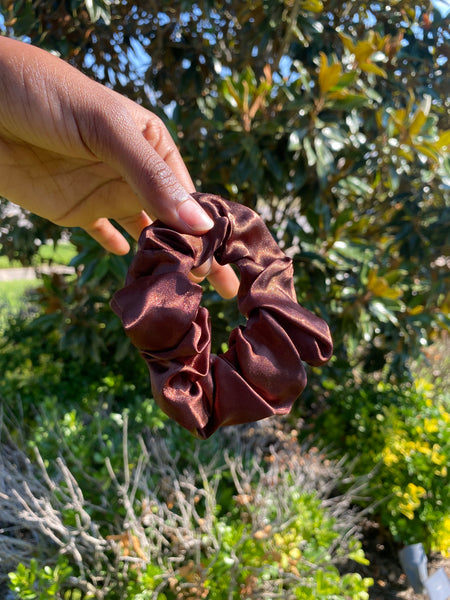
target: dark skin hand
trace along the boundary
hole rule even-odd
[[[126,254],[129,249],[128,242],[109,219],[115,220],[136,240],[143,228],[157,218],[183,233],[203,234],[213,226],[212,221],[190,195],[195,189],[187,169],[169,133],[161,120],[149,111],[117,93],[91,80],[69,65],[51,54],[23,43],[0,36],[0,195],[30,211],[62,226],[83,228],[107,250],[117,254]],[[197,282],[206,276],[221,295],[227,298],[236,295],[239,282],[230,266],[221,266],[214,261],[196,270],[192,277]]]

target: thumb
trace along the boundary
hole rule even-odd
[[[107,155],[106,160],[113,163],[115,167],[123,176],[139,197],[144,210],[153,218],[157,218],[166,224],[183,233],[204,233],[213,227],[213,221],[180,183],[170,168],[136,124],[126,109],[120,106],[116,112],[110,112],[108,132],[101,145]],[[172,150],[177,150],[173,142],[173,149],[169,148],[164,152],[170,154]],[[160,130],[165,129],[161,121]],[[155,140],[157,145],[162,140]],[[167,136],[171,139],[169,134],[166,130]]]

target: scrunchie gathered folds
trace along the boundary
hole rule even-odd
[[[203,236],[182,234],[156,221],[141,233],[137,253],[129,269],[125,286],[114,295],[111,306],[121,319],[126,332],[147,363],[150,373],[154,398],[165,413],[197,436],[206,439],[221,426],[251,422],[277,414],[287,414],[306,385],[306,374],[303,361],[314,366],[321,365],[332,356],[332,342],[327,324],[298,304],[293,284],[292,262],[281,250],[260,218],[249,208],[213,195],[195,193],[194,197],[213,219],[215,226]],[[241,274],[237,308],[247,319],[246,326],[234,329],[229,337],[228,351],[218,355],[211,354],[211,328],[207,309],[201,306],[202,287],[188,279],[189,272],[213,257],[222,265],[229,263],[235,264]]]

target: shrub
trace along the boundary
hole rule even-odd
[[[413,384],[400,387],[384,383],[369,383],[332,386],[329,399],[329,409],[317,420],[316,429],[322,440],[353,460],[355,475],[370,474],[368,493],[371,502],[377,502],[376,512],[382,523],[389,529],[395,540],[407,544],[421,542],[430,550],[439,551],[447,555],[450,551],[450,481],[447,467],[450,463],[450,397],[433,394],[433,385],[422,379]]]
[[[22,429],[26,425],[34,426],[37,417],[45,413],[52,416],[56,409],[58,415],[78,409],[91,416],[102,407],[116,410],[124,403],[131,406],[138,406],[149,402],[149,388],[147,368],[135,349],[129,345],[121,330],[122,342],[116,346],[114,352],[109,352],[108,332],[90,331],[96,343],[89,344],[87,339],[88,329],[78,324],[82,320],[83,304],[74,311],[72,326],[66,330],[59,326],[71,313],[71,305],[65,306],[63,311],[43,313],[37,318],[35,312],[30,316],[31,308],[29,302],[19,311],[5,316],[6,327],[0,335],[0,397],[4,406],[11,414],[11,418],[20,420]],[[45,290],[53,289],[53,278],[47,278],[43,286]],[[115,360],[115,353],[126,354],[119,366]],[[56,294],[52,300],[58,304],[60,300]],[[94,361],[93,353],[97,355],[99,362]],[[76,297],[71,301],[76,304]],[[25,435],[32,435],[28,430]],[[44,294],[42,289],[37,293]]]
[[[68,565],[68,561],[64,556],[60,556],[57,563],[54,567],[46,566],[40,568],[36,559],[32,559],[28,567],[20,563],[17,567],[16,571],[10,574],[10,578],[11,584],[10,589],[18,594],[18,597],[24,600],[47,600],[60,597],[69,600],[89,600],[86,595],[77,594],[68,596],[60,596],[61,587],[68,579],[72,573],[72,568]]]
[[[352,493],[336,498],[331,494],[342,474],[340,467],[330,462],[323,463],[323,457],[313,450],[301,452],[295,436],[272,430],[268,424],[224,432],[205,443],[189,438],[191,444],[184,444],[182,437],[175,446],[173,432],[167,431],[169,443],[150,430],[138,442],[129,443],[128,419],[123,415],[123,445],[115,450],[116,456],[105,457],[106,475],[103,481],[103,502],[95,507],[89,500],[91,493],[83,490],[61,457],[47,466],[37,449],[34,465],[17,449],[3,443],[5,486],[0,491],[0,513],[10,531],[9,542],[13,546],[20,513],[20,534],[27,543],[18,546],[23,558],[10,576],[10,587],[20,600],[38,600],[49,590],[57,598],[102,598],[128,600],[166,600],[204,598],[271,598],[314,599],[366,599],[371,580],[350,571],[351,561],[367,563],[355,533],[358,516],[350,509]],[[59,574],[57,579],[50,584],[51,574]],[[121,467],[115,466],[119,455],[122,460]],[[136,456],[135,445],[141,450]]]

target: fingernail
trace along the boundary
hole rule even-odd
[[[211,229],[214,225],[214,223],[208,215],[199,205],[199,204],[192,199],[189,199],[179,204],[177,209],[180,219],[191,229],[196,232],[206,231]]]

